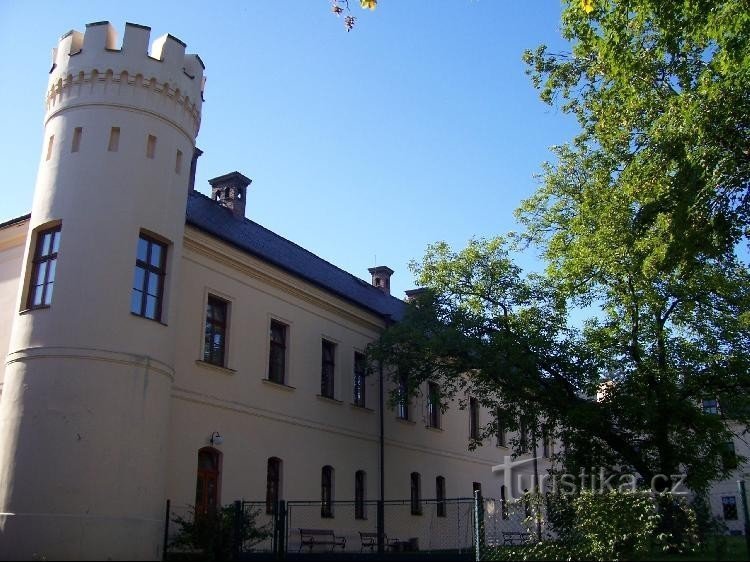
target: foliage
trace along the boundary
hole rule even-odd
[[[256,519],[260,512],[258,509],[247,510],[242,508],[239,518],[235,505],[229,505],[208,513],[196,513],[193,509],[190,516],[186,518],[181,516],[174,515],[172,521],[177,524],[179,529],[176,535],[170,540],[170,547],[180,550],[195,551],[201,552],[204,560],[219,561],[231,559],[234,549],[242,545],[247,548],[262,542],[272,536],[269,524],[258,526]]]
[[[345,11],[347,14],[344,18],[344,25],[347,31],[348,32],[352,30],[356,23],[356,17],[351,15],[350,12],[349,0],[331,0],[331,12],[335,15],[340,17]],[[377,6],[377,0],[360,0],[360,8],[368,10],[375,10]]]
[[[557,453],[567,472],[604,468],[611,474],[637,474],[659,492],[669,489],[669,476],[685,472],[689,488],[699,492],[731,471],[723,460],[723,444],[750,422],[750,273],[736,251],[749,232],[750,120],[750,13],[744,0],[688,0],[676,4],[649,0],[566,1],[561,28],[573,47],[570,54],[550,54],[544,46],[524,56],[543,99],[576,116],[582,129],[571,143],[554,149],[556,161],[543,166],[539,190],[516,211],[524,229],[523,234],[472,241],[459,252],[440,242],[429,247],[422,261],[412,265],[419,284],[428,290],[408,306],[403,321],[389,328],[371,354],[408,378],[413,393],[427,380],[441,384],[444,408],[453,399],[463,406],[468,393],[499,413],[472,447],[502,427],[513,431],[523,426],[539,437],[543,425],[567,446]],[[526,275],[512,260],[513,252],[536,247],[547,265],[545,273]],[[717,398],[722,406],[720,414],[703,413],[700,401]],[[594,311],[585,322],[572,321],[570,309]],[[515,438],[516,453],[521,452],[522,439]]]
[[[656,543],[654,538],[664,512],[659,509],[656,500],[647,492],[612,492],[601,494],[585,491],[574,497],[562,495],[547,498],[550,529],[546,540],[519,548],[509,548],[496,549],[489,557],[493,559],[522,560],[630,560],[645,556],[655,551],[670,549],[682,553],[693,552],[697,543],[697,529],[692,510],[683,502],[678,502],[679,512],[685,515],[683,539],[679,544],[663,542],[666,537],[657,536]]]
[[[613,199],[602,203],[611,212],[617,211],[611,203],[623,204],[640,236],[647,238],[642,251],[649,251],[649,242],[658,242],[657,252],[678,260],[698,255],[715,257],[730,255],[741,238],[747,239],[750,216],[750,89],[750,12],[746,0],[689,0],[667,3],[656,0],[592,0],[584,10],[578,1],[570,0],[562,12],[562,34],[572,45],[571,53],[550,53],[544,45],[524,54],[528,70],[544,101],[557,106],[576,117],[581,127],[580,135],[564,149],[576,157],[563,159],[552,169],[560,172],[575,161],[585,160],[587,176],[594,173],[602,187],[607,186]],[[588,202],[581,201],[582,211]]]

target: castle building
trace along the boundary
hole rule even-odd
[[[0,224],[0,348],[8,351],[0,382],[0,559],[159,559],[162,553],[167,499],[181,515],[192,505],[198,513],[235,500],[307,500],[320,503],[313,525],[352,532],[375,530],[375,513],[364,511],[364,500],[379,500],[381,477],[385,499],[411,499],[409,518],[420,518],[420,498],[470,497],[476,489],[501,497],[502,480],[491,469],[512,453],[504,433],[471,452],[466,445],[496,413],[484,410],[475,397],[466,396],[467,408],[440,409],[436,385],[425,385],[418,396],[391,407],[379,392],[380,375],[365,364],[365,349],[403,312],[404,302],[390,294],[391,268],[370,268],[371,282],[361,280],[245,217],[249,178],[236,171],[211,179],[211,198],[193,189],[204,88],[204,62],[171,34],[150,42],[150,28],[126,23],[122,43],[109,22],[97,22],[63,36],[54,50],[46,99],[44,139],[31,214]],[[355,513],[335,513],[336,500],[354,500]],[[537,448],[538,457],[551,456],[551,445]],[[431,522],[434,537],[440,537],[439,519]]]
[[[109,22],[96,22],[62,36],[55,50],[46,99],[44,141],[31,214],[0,225],[0,347],[7,350],[0,404],[0,559],[160,559],[167,498],[179,514],[194,505],[197,512],[238,499],[293,499],[321,501],[331,509],[328,525],[374,531],[375,513],[361,514],[349,524],[332,512],[336,500],[376,500],[381,496],[379,374],[368,372],[363,353],[389,323],[399,319],[404,303],[390,294],[390,268],[371,268],[372,283],[357,278],[245,217],[249,179],[237,171],[211,179],[211,198],[193,187],[204,84],[204,62],[169,34],[150,43],[150,28],[126,23],[122,44]],[[467,451],[468,438],[490,417],[473,401],[469,412],[455,408],[441,413],[433,388],[393,409],[386,404],[383,416],[385,498],[469,497],[476,488],[490,489],[498,480],[491,470],[509,451],[504,441]]]

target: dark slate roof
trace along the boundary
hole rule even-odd
[[[187,224],[197,228],[290,273],[387,319],[398,320],[402,318],[405,303],[397,298],[385,294],[367,282],[341,269],[294,243],[250,220],[235,217],[230,210],[221,206],[208,197],[196,191],[191,191],[188,198],[186,218]]]
[[[5,222],[0,223],[0,229],[15,225],[23,222],[30,219],[30,213],[25,215],[5,221]]]

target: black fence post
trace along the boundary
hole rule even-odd
[[[274,552],[277,560],[284,560],[286,556],[286,532],[287,510],[285,501],[281,500],[278,505],[274,519]]]
[[[243,502],[237,499],[234,503],[234,520],[232,538],[232,559],[238,561],[242,547],[242,538],[244,534],[243,530],[244,523]]]
[[[378,500],[377,505],[377,544],[378,554],[381,555],[385,552],[385,525],[384,500]]]
[[[171,509],[170,505],[171,503],[168,498],[166,501],[166,509],[164,530],[163,537],[163,546],[162,561],[166,562],[168,554],[168,537],[170,518],[170,513]]]
[[[474,536],[475,546],[475,561],[478,562],[482,559],[481,554],[485,539],[484,532],[484,503],[482,494],[480,490],[474,490],[474,516],[475,532]]]

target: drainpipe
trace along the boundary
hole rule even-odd
[[[382,360],[378,362],[379,372],[379,470],[379,497],[377,513],[378,554],[383,555],[385,548],[385,543],[384,539],[385,533],[384,500],[385,465],[384,458],[384,377]]]

